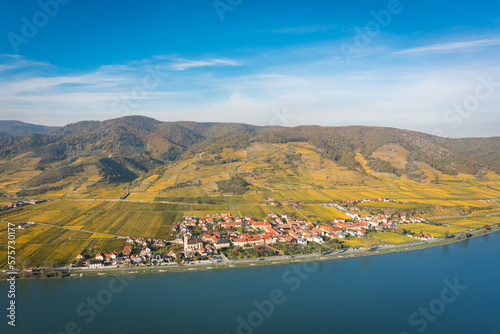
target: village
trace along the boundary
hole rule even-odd
[[[193,217],[184,217],[182,221],[173,223],[171,227],[171,234],[175,236],[173,241],[128,237],[125,248],[108,253],[98,253],[90,258],[81,253],[77,258],[81,265],[93,268],[108,265],[126,266],[141,265],[160,265],[189,263],[195,261],[206,261],[217,262],[240,250],[257,250],[257,257],[264,256],[283,255],[283,245],[305,249],[310,245],[324,245],[328,248],[332,241],[350,238],[366,238],[368,232],[382,232],[395,229],[399,224],[426,223],[427,219],[418,217],[411,217],[404,214],[393,215],[381,214],[370,216],[362,216],[358,213],[352,212],[344,212],[350,219],[337,219],[327,222],[312,222],[305,219],[294,219],[285,215],[280,216],[271,212],[265,220],[257,220],[250,216],[240,217],[233,217],[227,213],[206,216],[201,218]],[[432,240],[433,236],[424,233],[417,235],[407,235],[413,238],[421,240]],[[299,205],[295,202],[285,201],[280,203],[274,201],[271,205]],[[341,207],[345,210],[345,204],[351,204],[357,201],[348,201],[333,205]],[[319,205],[328,206],[333,204],[328,203]],[[168,247],[168,252],[162,251]],[[234,251],[227,252],[228,248]],[[379,199],[385,201],[389,199]]]

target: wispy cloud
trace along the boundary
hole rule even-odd
[[[160,56],[124,64],[104,65],[92,71],[81,72],[73,71],[69,73],[55,66],[30,60],[21,56],[0,55],[0,104],[4,107],[0,111],[0,118],[11,118],[13,113],[26,120],[34,121],[43,115],[57,113],[61,115],[51,120],[59,125],[88,118],[99,119],[101,115],[109,118],[121,116],[112,109],[117,100],[136,105],[134,113],[162,109],[161,103],[166,106],[173,100],[195,99],[200,90],[198,80],[182,79],[184,70],[201,67],[226,66],[240,66],[235,60],[223,58],[204,58],[196,60],[166,56]]]
[[[180,71],[198,67],[221,66],[240,66],[236,61],[229,59],[209,59],[205,60],[179,60],[179,62],[170,65],[169,68],[172,70]]]
[[[361,58],[356,62],[356,66],[346,66],[344,62],[336,59],[336,43],[309,45],[280,49],[245,51],[244,58],[233,59],[216,56],[191,59],[180,56],[159,56],[127,63],[103,66],[93,71],[69,73],[54,66],[40,65],[36,70],[4,71],[0,77],[0,118],[11,119],[13,115],[22,120],[52,125],[60,125],[85,119],[103,119],[124,116],[112,108],[113,102],[117,100],[138,104],[129,112],[165,120],[218,121],[269,124],[275,116],[273,110],[285,106],[295,116],[294,124],[342,125],[359,124],[397,127],[430,132],[443,121],[443,112],[457,101],[462,101],[477,86],[477,78],[492,73],[495,83],[500,81],[500,68],[493,52],[485,52],[458,62],[447,56],[443,61],[430,62],[425,65],[415,63],[411,57],[390,57],[395,49],[389,47],[383,52]],[[486,135],[480,124],[488,124],[492,130],[487,134],[499,133],[492,125],[500,125],[500,118],[491,116],[498,112],[499,94],[484,103],[469,120],[474,125],[457,133],[450,132],[449,136]],[[161,80],[140,99],[140,104],[129,96],[139,94],[145,78],[147,86],[151,86],[148,69],[157,69]],[[243,70],[233,71],[229,67],[246,65]],[[15,62],[8,63],[0,61],[0,66],[17,66]],[[203,67],[207,70],[193,72],[188,70]],[[21,62],[30,60],[17,58]]]
[[[491,39],[484,39],[468,41],[464,41],[445,43],[441,43],[424,46],[405,49],[393,52],[399,54],[413,54],[417,53],[438,52],[447,52],[466,49],[470,50],[474,50],[481,49],[487,47],[500,45],[500,38],[495,38]]]
[[[27,59],[20,55],[0,54],[0,71],[12,70],[21,69],[32,67],[46,67],[51,65],[44,62],[35,61]]]

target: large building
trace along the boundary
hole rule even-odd
[[[203,248],[203,240],[200,238],[198,238],[188,239],[187,235],[184,235],[184,251],[197,251]]]
[[[214,242],[216,248],[219,249],[229,247],[231,246],[231,243],[229,239],[223,238],[221,238]]]

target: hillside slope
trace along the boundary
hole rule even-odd
[[[299,143],[307,143],[308,150],[312,150],[323,160],[305,161],[300,153],[290,148],[284,151],[284,156],[273,163],[273,157],[261,158],[251,164],[244,162],[245,170],[249,165],[253,167],[240,175],[240,166],[235,170],[239,177],[256,180],[255,175],[265,170],[294,175],[306,163],[310,172],[320,169],[328,173],[324,166],[330,164],[355,172],[357,176],[349,177],[362,180],[363,173],[374,179],[394,178],[406,178],[416,182],[437,182],[446,175],[472,175],[480,177],[492,172],[500,173],[500,138],[446,139],[412,131],[389,128],[356,126],[338,127],[302,126],[292,128],[255,126],[246,124],[179,122],[162,122],[142,116],[129,116],[105,121],[86,121],[68,125],[45,134],[30,134],[18,137],[0,138],[0,191],[6,196],[33,196],[62,191],[73,193],[89,193],[98,188],[101,193],[110,186],[114,188],[112,197],[120,193],[126,185],[133,185],[150,176],[159,175],[175,166],[197,165],[207,168],[206,174],[214,175],[212,189],[218,182],[232,178],[228,166],[251,154],[255,144],[276,145]],[[201,185],[197,179],[182,180],[177,177],[172,179],[167,187]],[[328,186],[343,182],[342,178],[334,177]],[[236,153],[228,155],[229,150]]]
[[[0,120],[0,137],[12,137],[23,136],[27,134],[34,133],[46,133],[56,129],[58,127],[50,127],[46,126],[27,123],[19,121],[7,120]]]

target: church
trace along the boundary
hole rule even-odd
[[[196,238],[190,239],[189,240],[187,235],[184,235],[184,251],[197,251],[203,248],[203,242],[201,238]]]

